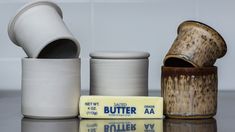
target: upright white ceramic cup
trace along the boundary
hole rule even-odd
[[[56,120],[42,120],[26,118],[23,118],[21,121],[21,132],[79,132],[79,119],[77,118],[72,119]]]
[[[23,58],[22,61],[22,113],[25,117],[38,118],[66,118],[75,117],[78,115],[80,92],[80,59],[41,59],[27,58]]]
[[[17,45],[22,47],[26,53],[30,58],[73,58],[78,57],[80,52],[80,48],[79,43],[66,26],[62,19],[62,12],[60,8],[55,3],[48,1],[37,1],[28,4],[21,8],[16,15],[10,22],[8,28],[8,33],[11,40]]]
[[[90,63],[90,94],[93,95],[119,96],[147,96],[148,94],[148,66],[149,62],[148,57],[150,56],[149,53],[145,52],[94,52],[89,55],[91,56]]]

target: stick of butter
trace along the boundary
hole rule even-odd
[[[79,107],[80,109],[80,117],[85,118],[163,118],[163,98],[161,97],[154,97],[134,96],[81,96],[80,101]]]
[[[109,120],[105,119],[100,120],[94,119],[91,119],[87,120],[81,120],[80,123],[80,129],[79,127],[80,132],[163,132],[163,119],[134,119],[136,120],[130,119],[120,119],[116,120],[112,119]]]

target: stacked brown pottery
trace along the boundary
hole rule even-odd
[[[217,67],[213,66],[217,58],[222,58],[226,53],[227,49],[226,44],[224,40],[218,32],[209,26],[199,22],[193,21],[184,21],[178,28],[178,35],[170,49],[164,59],[164,65],[162,68],[162,74],[161,83],[162,95],[164,99],[164,113],[167,117],[172,118],[193,118],[191,119],[200,118],[208,118],[212,117],[216,114],[217,108],[218,79],[217,74]]]

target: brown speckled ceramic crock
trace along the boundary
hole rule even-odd
[[[182,23],[181,23],[178,28],[178,35],[169,51],[168,52],[164,59],[164,65],[166,66],[187,67],[206,67],[213,66],[217,58],[221,58],[222,57],[226,54],[227,48],[226,44],[224,40],[218,32],[212,28],[202,23],[194,21],[186,21]]]
[[[208,118],[212,117],[216,114],[217,108],[217,96],[218,88],[217,71],[217,67],[193,68],[195,67],[164,67],[163,65],[162,69],[161,86],[162,96],[164,100],[164,113],[167,117],[172,118]]]
[[[164,119],[164,124],[163,122],[164,127],[163,131],[166,132],[217,132],[217,124],[215,119],[213,118],[209,118],[211,119],[205,119],[193,120],[189,120],[173,119]]]

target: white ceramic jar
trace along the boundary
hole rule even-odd
[[[58,118],[66,118],[75,117],[78,115],[80,92],[80,59],[76,58],[77,59],[41,59],[27,58],[23,58],[22,61],[22,113],[25,117],[38,118],[47,118],[51,119]]]
[[[21,8],[18,12],[12,19],[9,24],[8,29],[8,33],[11,40],[17,45],[23,48],[27,55],[31,58],[74,58],[78,57],[80,52],[80,48],[79,43],[75,37],[74,37],[66,26],[62,19],[62,12],[59,6],[52,2],[48,1],[35,1],[28,4]]]
[[[146,52],[94,52],[90,54],[91,59],[90,60],[90,94],[93,95],[118,96],[147,96],[148,94],[148,68],[149,62],[148,58],[150,54]]]

